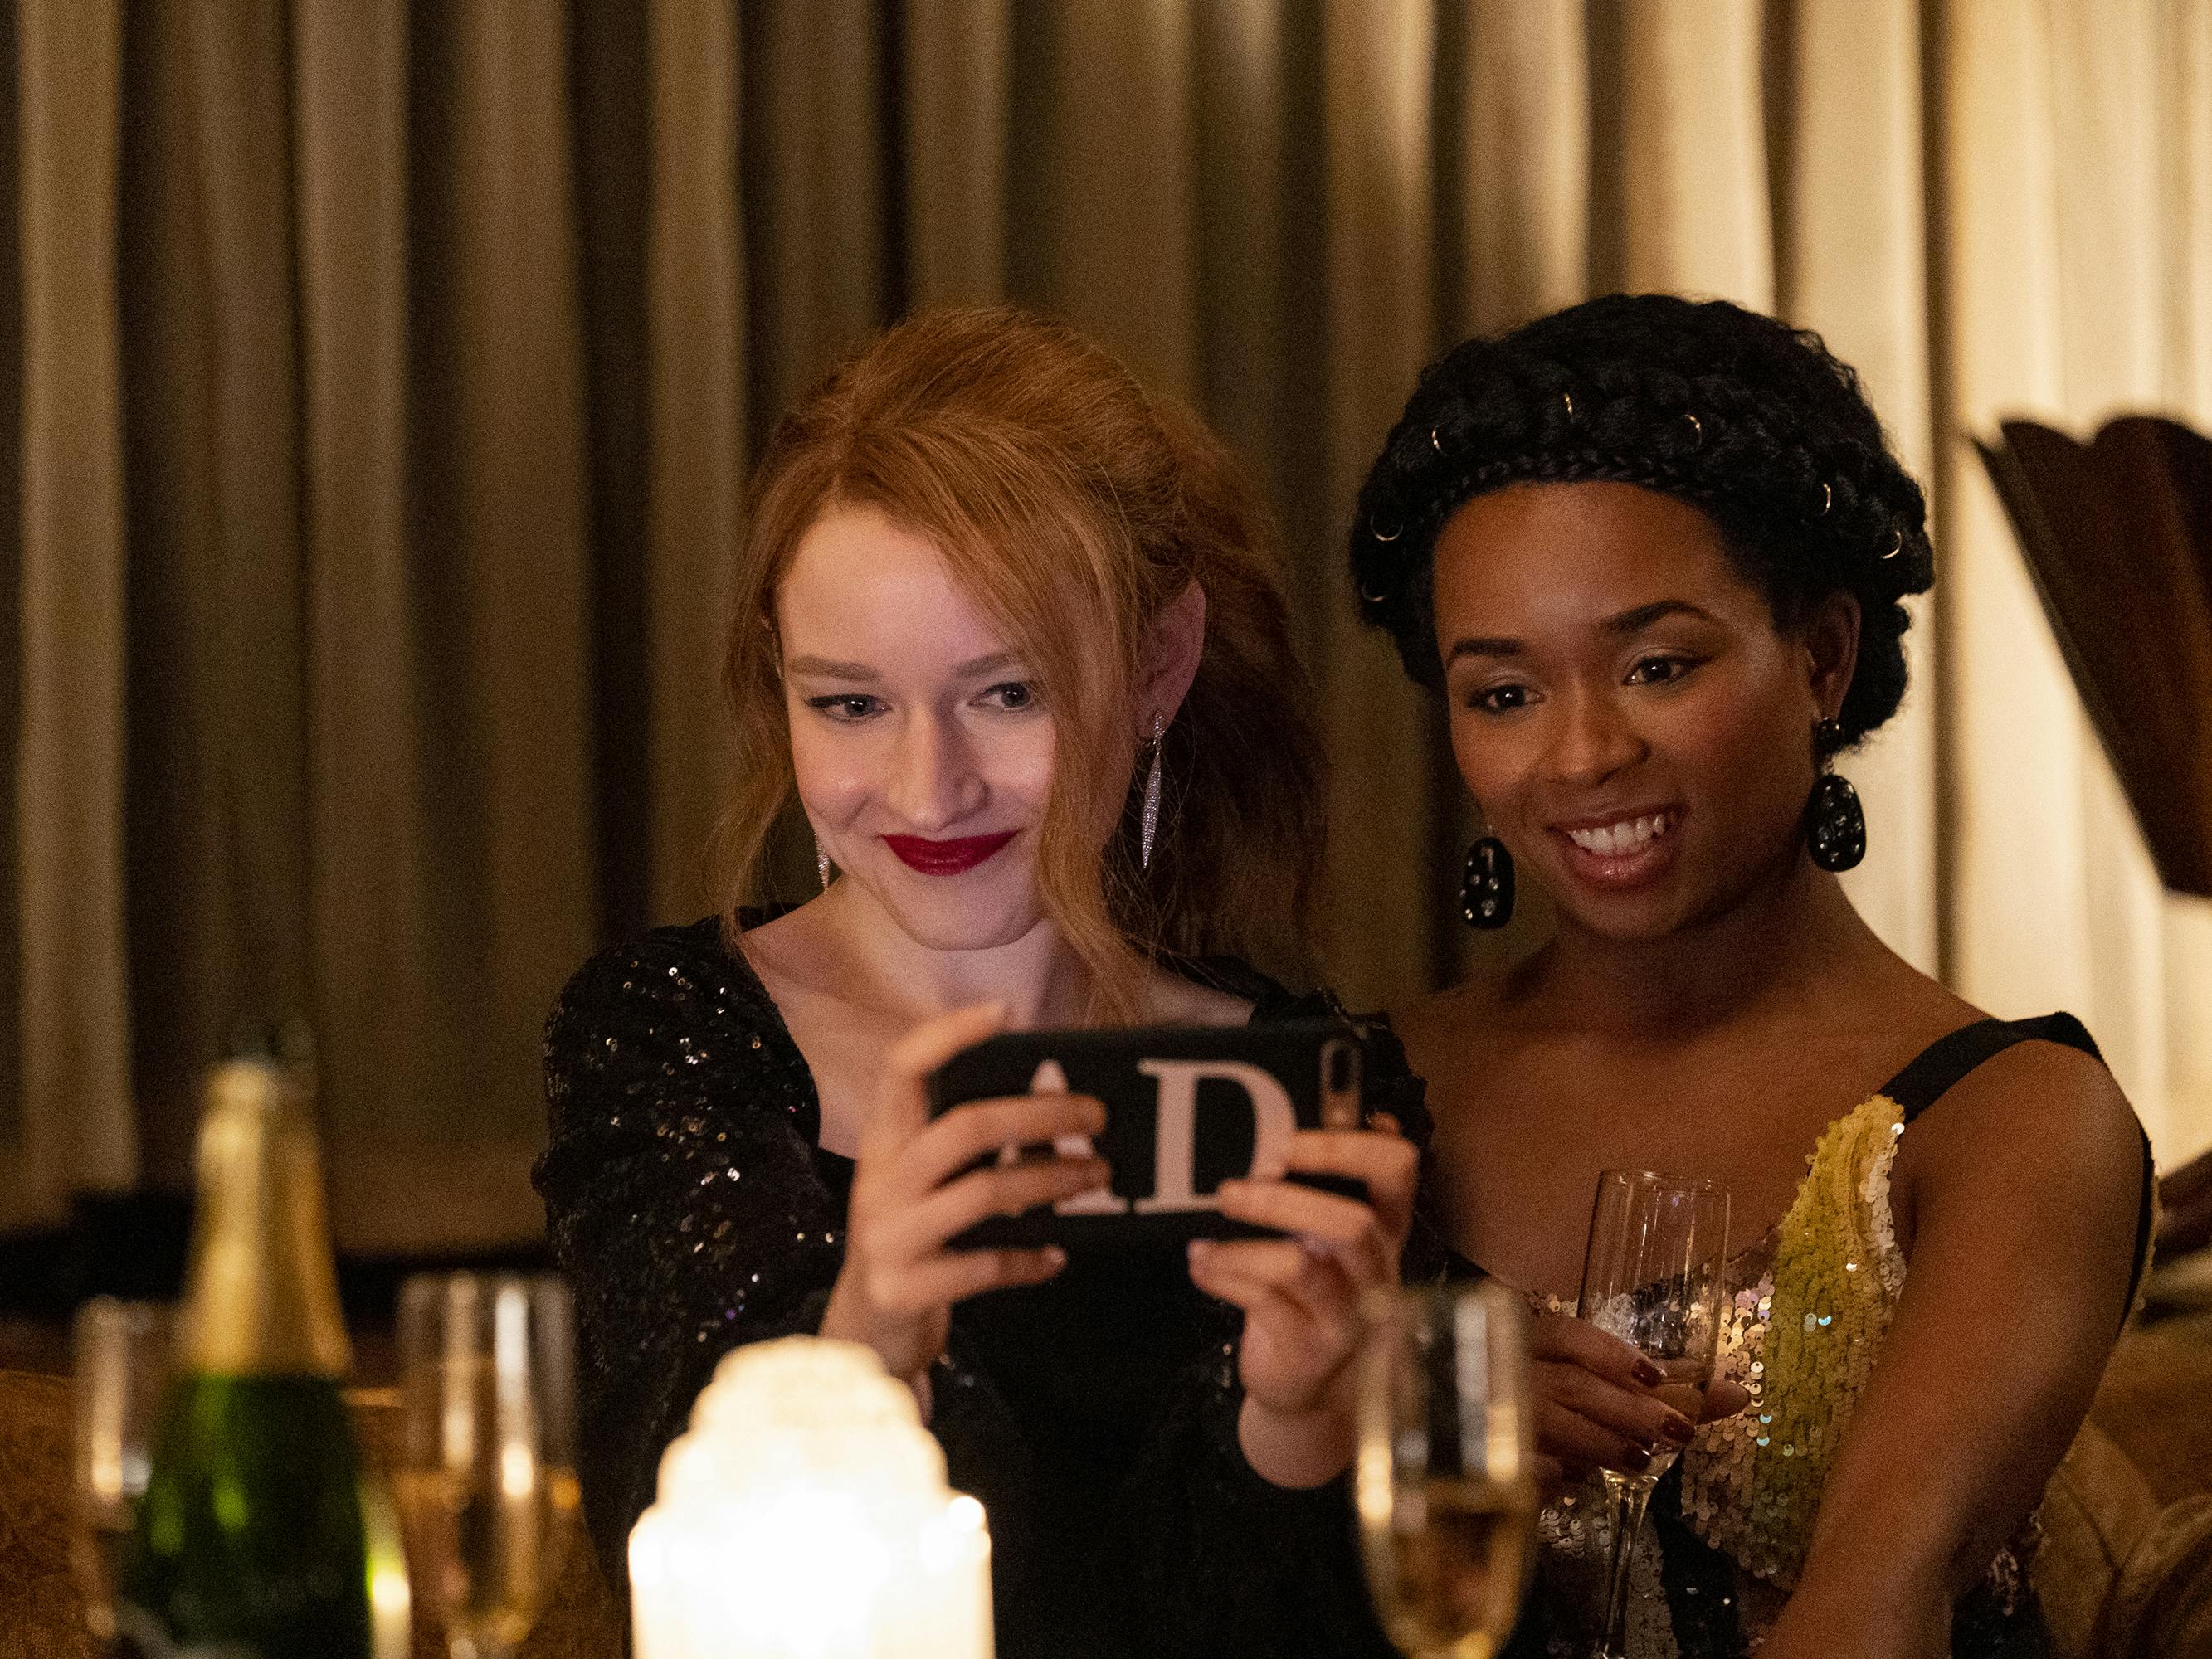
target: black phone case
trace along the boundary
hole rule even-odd
[[[1107,1125],[1091,1146],[1112,1166],[1111,1194],[988,1219],[949,1241],[957,1249],[1060,1245],[1072,1251],[1271,1235],[1269,1230],[1231,1220],[1216,1208],[1211,1195],[1222,1180],[1252,1173],[1266,1125],[1277,1135],[1295,1128],[1351,1127],[1364,1121],[1358,1039],[1340,1024],[1316,1021],[1243,1027],[1175,1027],[1022,1032],[990,1038],[951,1058],[928,1081],[933,1117],[969,1101],[1048,1091],[1061,1079],[1067,1092],[1093,1096],[1106,1104]],[[1291,1179],[1364,1200],[1364,1184],[1346,1177],[1291,1176]],[[1054,1156],[1048,1144],[1001,1151],[1000,1158]]]

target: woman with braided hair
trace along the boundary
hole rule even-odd
[[[1555,1484],[1544,1525],[1546,1571],[1523,1640],[1573,1653],[1595,1561],[1591,1472],[1649,1468],[1656,1450],[1684,1448],[1633,1547],[1634,1655],[1923,1656],[2039,1652],[2044,1633],[2024,1572],[2040,1493],[2084,1414],[2141,1272],[2149,1225],[2148,1151],[2132,1111],[2075,1020],[1994,1021],[1891,951],[1857,915],[1838,880],[1869,838],[1855,793],[1831,768],[1895,711],[1906,687],[1904,600],[1933,578],[1922,492],[1892,455],[1855,375],[1811,335],[1725,303],[1615,295],[1458,348],[1426,370],[1362,489],[1350,550],[1363,612],[1392,635],[1409,675],[1443,695],[1456,763],[1487,827],[1469,856],[1462,903],[1471,926],[1502,923],[1518,888],[1540,890],[1558,917],[1549,941],[1498,975],[1419,1001],[1395,1018],[1435,1112],[1439,1207],[1463,1266],[1506,1280],[1535,1302],[1540,1453]],[[1721,1181],[1734,1196],[1732,1298],[1720,1373],[1696,1425],[1662,1405],[1640,1355],[1571,1314],[1595,1175],[1607,1167],[1672,1170]]]

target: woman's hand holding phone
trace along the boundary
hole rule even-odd
[[[1349,1464],[1353,1448],[1352,1366],[1364,1336],[1361,1302],[1372,1290],[1395,1286],[1413,1206],[1419,1157],[1385,1114],[1369,1129],[1300,1130],[1291,1140],[1289,1170],[1296,1174],[1347,1176],[1365,1184],[1367,1203],[1282,1179],[1224,1182],[1217,1194],[1223,1214],[1290,1235],[1281,1238],[1194,1242],[1190,1248],[1190,1275],[1199,1289],[1243,1309],[1246,1317],[1240,1353],[1240,1376],[1246,1393],[1238,1425],[1240,1445],[1256,1472],[1279,1486],[1309,1488],[1332,1479]]]
[[[917,1026],[890,1050],[878,1100],[860,1139],[848,1217],[846,1255],[820,1328],[822,1336],[863,1342],[876,1351],[891,1374],[910,1382],[927,1407],[927,1370],[945,1347],[951,1304],[988,1290],[1039,1283],[1061,1270],[1066,1256],[1058,1248],[948,1250],[946,1241],[980,1220],[1067,1199],[1106,1184],[1109,1169],[1099,1158],[1064,1158],[969,1167],[1002,1146],[1097,1134],[1104,1124],[1104,1107],[1094,1098],[1069,1093],[969,1101],[932,1121],[926,1079],[948,1057],[1001,1029],[1005,1011],[988,1005],[950,1012]]]

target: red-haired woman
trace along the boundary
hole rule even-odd
[[[1316,1012],[1243,963],[1294,953],[1320,836],[1317,746],[1262,519],[1219,443],[1075,333],[1020,313],[991,309],[930,315],[889,331],[784,422],[754,482],[726,652],[738,785],[724,823],[725,913],[595,958],[553,1012],[546,1056],[554,1143],[537,1170],[556,1252],[583,1315],[586,1506],[610,1570],[653,1487],[656,1462],[719,1357],[735,1344],[800,1331],[866,1342],[914,1387],[959,1484],[990,1508],[1002,1652],[1354,1652],[1373,1645],[1339,1482],[1351,1456],[1346,1381],[1360,1291],[1397,1277],[1417,1155],[1394,1127],[1297,1136],[1291,1167],[1363,1179],[1372,1206],[1282,1181],[1230,1183],[1223,1209],[1292,1236],[1091,1261],[1053,1250],[948,1251],[945,1241],[976,1220],[1096,1188],[1109,1171],[1088,1158],[963,1171],[989,1149],[1096,1130],[1097,1103],[1066,1095],[973,1104],[928,1122],[921,1083],[937,1062],[1003,1025],[1236,1024]],[[745,908],[771,824],[795,794],[816,838],[823,891],[774,919]],[[1368,1062],[1409,1132],[1423,1128],[1419,1093],[1392,1045]]]

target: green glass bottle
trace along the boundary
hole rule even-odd
[[[302,1072],[263,1058],[228,1061],[212,1073],[198,1147],[198,1209],[180,1340],[179,1373],[141,1501],[118,1594],[118,1635],[151,1659],[374,1659],[369,1548],[359,1461],[340,1385],[350,1365],[325,1215],[318,1148]]]

